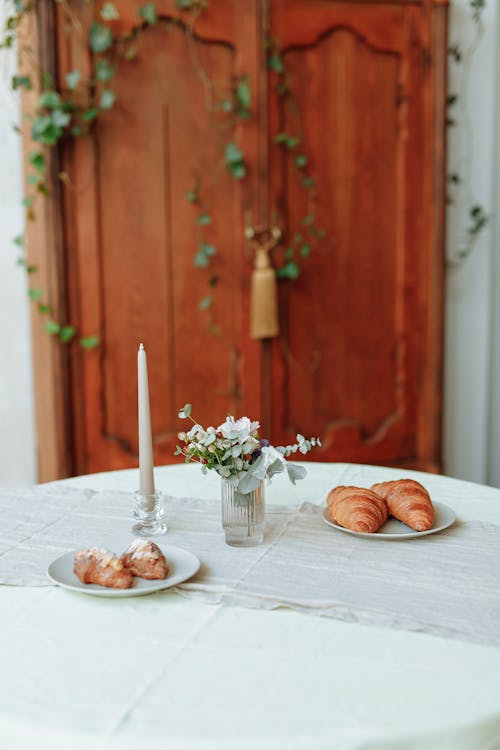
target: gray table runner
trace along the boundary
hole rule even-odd
[[[166,498],[169,533],[161,540],[193,551],[203,563],[198,576],[177,588],[182,595],[214,602],[269,609],[285,606],[301,611],[359,623],[417,631],[500,647],[500,526],[479,522],[459,523],[442,533],[406,541],[383,541],[353,537],[326,526],[321,519],[322,508],[306,503],[294,508],[271,506],[267,509],[265,543],[258,547],[236,549],[225,545],[220,522],[220,508],[217,502],[188,498]],[[114,491],[97,492],[47,485],[21,493],[3,493],[0,498],[0,584],[50,586],[46,573],[47,565],[58,555],[83,546],[108,546],[119,554],[130,538],[132,494]]]

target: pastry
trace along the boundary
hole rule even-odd
[[[77,552],[75,558],[73,571],[82,583],[87,584],[96,584],[111,588],[124,589],[132,587],[133,583],[133,576],[131,572],[126,569],[120,559],[114,554],[106,550],[94,547]]]
[[[340,486],[331,490],[327,498],[327,503],[331,520],[340,525],[355,532],[370,533],[378,531],[388,518],[388,510],[386,502],[381,497],[371,490],[352,486]]]
[[[149,580],[158,579],[164,579],[167,577],[169,570],[167,562],[160,548],[153,542],[149,540],[138,540],[133,541],[121,557],[121,560],[126,569],[133,575]]]
[[[411,479],[402,479],[394,481],[383,482],[372,485],[371,489],[387,501],[390,514],[411,528],[417,531],[425,531],[432,528],[434,519],[434,509],[428,491],[418,482]]]

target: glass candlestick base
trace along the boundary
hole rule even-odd
[[[149,536],[160,535],[167,533],[167,526],[163,518],[165,513],[160,501],[161,497],[161,492],[156,492],[149,494],[143,493],[139,490],[134,493],[135,499],[135,506],[133,514],[137,521],[132,528],[133,533],[138,536],[151,537]]]

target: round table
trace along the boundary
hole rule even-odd
[[[201,603],[169,591],[141,598],[112,599],[83,596],[59,588],[1,586],[0,591],[0,748],[7,750],[34,748],[42,750],[146,747],[150,750],[349,750],[441,748],[478,750],[500,748],[500,650],[426,635],[346,623],[285,610],[266,611]],[[453,507],[461,520],[476,519],[500,524],[500,490],[439,476],[378,467],[308,462],[308,477],[294,487],[278,476],[267,490],[267,503],[324,502],[327,490],[339,483],[369,486],[372,482],[408,476],[421,480],[434,497]],[[168,495],[219,498],[219,478],[213,474],[203,478],[197,466],[166,466],[156,470],[157,486]],[[97,489],[135,490],[138,471],[129,470],[72,478],[60,484]]]

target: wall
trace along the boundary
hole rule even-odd
[[[24,271],[16,264],[18,249],[12,242],[12,238],[22,233],[23,221],[20,137],[11,127],[19,122],[19,98],[11,92],[9,84],[15,62],[15,51],[0,51],[0,486],[29,485],[35,481],[35,440],[33,422],[33,407],[30,350],[29,309],[26,291],[26,279]]]
[[[487,0],[482,29],[473,22],[468,0],[455,0],[451,9],[450,44],[458,43],[463,51],[462,63],[457,64],[450,61],[450,93],[458,93],[459,101],[448,110],[456,125],[449,128],[449,173],[458,172],[463,180],[463,185],[449,188],[452,200],[448,213],[448,257],[453,258],[466,243],[470,207],[475,204],[482,204],[490,218],[487,228],[480,233],[478,241],[471,254],[457,270],[448,270],[446,290],[444,456],[446,473],[478,482],[491,482],[500,487],[500,477],[492,454],[499,456],[500,444],[497,433],[495,449],[492,442],[492,425],[500,419],[500,372],[492,379],[491,360],[500,356],[497,332],[495,346],[492,338],[494,291],[492,284],[494,263],[498,280],[498,254],[494,242],[495,208],[494,189],[495,160],[498,149],[495,124],[495,103],[500,77],[496,75],[495,45],[500,36],[497,29],[499,13],[495,2]]]

